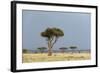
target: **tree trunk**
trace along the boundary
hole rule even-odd
[[[48,56],[52,56],[51,44],[50,40],[48,43]]]
[[[50,47],[48,51],[48,56],[52,56],[52,52]]]
[[[64,50],[62,50],[62,53],[64,53]]]

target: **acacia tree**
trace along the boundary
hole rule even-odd
[[[64,34],[62,30],[58,28],[48,28],[43,32],[41,32],[41,36],[46,38],[46,39],[48,43],[48,56],[51,56],[52,54],[52,49],[55,43],[57,42],[58,38],[64,36]]]
[[[70,49],[72,49],[73,52],[75,49],[77,49],[77,46],[70,46]],[[72,53],[74,53],[72,52]]]
[[[36,48],[42,53],[48,48],[44,47],[38,47],[40,48]]]
[[[28,53],[28,49],[22,49],[23,54],[24,53]]]
[[[65,47],[60,47],[62,48],[59,48],[63,54],[65,51],[65,50],[69,49]]]

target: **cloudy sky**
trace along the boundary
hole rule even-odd
[[[90,44],[91,30],[90,26],[91,27],[90,19],[91,17],[89,13],[83,13],[67,12],[59,12],[45,11],[41,11],[27,10],[23,10],[22,19],[23,19],[22,24],[23,25],[22,32],[23,33],[22,38],[23,38],[22,40],[23,48],[31,49],[36,50],[36,48],[41,47],[47,47],[47,42],[45,38],[43,37],[41,37],[40,33],[44,31],[46,28],[50,27],[54,27],[62,29],[64,33],[64,36],[58,39],[57,43],[54,45],[53,49],[56,50],[60,48],[61,47],[68,47],[72,45],[74,45],[78,46],[79,49],[88,49],[92,48],[89,46],[91,46]]]

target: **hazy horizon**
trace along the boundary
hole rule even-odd
[[[47,47],[47,43],[46,38],[45,38],[40,35],[41,31],[42,33],[46,28],[51,27],[49,28],[54,27],[59,28],[63,30],[64,34],[64,36],[58,39],[57,43],[54,45],[53,49],[55,50],[59,50],[60,47],[68,47],[73,45],[78,46],[78,48],[82,50],[91,49],[91,39],[90,41],[91,37],[91,20],[90,22],[91,18],[91,14],[87,13],[82,13],[66,12],[59,12],[43,11],[27,10],[23,10],[22,19],[22,48],[30,49],[31,51],[31,49],[35,50],[39,47]]]

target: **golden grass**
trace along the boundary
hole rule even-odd
[[[74,54],[70,53],[62,53],[64,54],[60,53],[53,53],[52,56],[48,56],[48,54],[46,53],[41,53],[43,54],[39,53],[35,54],[33,53],[29,53],[27,54],[23,53],[22,62],[25,63],[39,62],[44,62],[57,61],[66,61],[79,60],[87,60],[91,59],[91,57],[90,53],[72,53]]]

